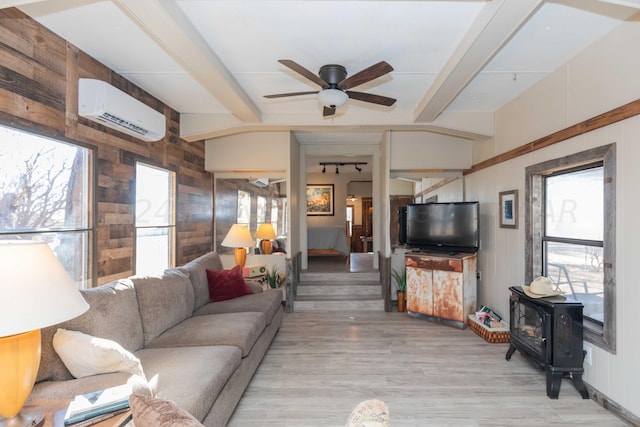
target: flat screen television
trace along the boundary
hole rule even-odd
[[[406,243],[408,247],[447,252],[476,252],[479,247],[479,202],[453,202],[449,203],[407,204],[406,219]]]

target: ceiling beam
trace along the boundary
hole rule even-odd
[[[420,103],[414,115],[416,122],[433,122],[444,110],[462,91],[467,85],[535,12],[546,0],[492,0],[486,4],[473,24]]]
[[[261,114],[258,108],[244,91],[229,71],[189,22],[174,0],[111,0],[119,8],[181,66],[206,90],[217,99],[239,120],[246,123],[255,123],[261,121]]]
[[[252,124],[240,122],[229,115],[203,114],[181,114],[180,119],[181,126],[180,131],[180,137],[190,142],[205,139],[215,138],[242,133],[251,132],[290,131],[337,132],[365,132],[385,130],[404,131],[422,131],[442,135],[456,137],[473,141],[483,141],[488,139],[492,136],[475,132],[436,125],[432,123],[418,124],[401,124],[406,122],[386,123],[366,123],[358,122],[339,124],[309,120],[298,120],[297,122],[267,119],[264,123],[256,123]]]
[[[597,0],[604,3],[608,3],[632,8],[640,9],[640,0]]]
[[[0,0],[0,9],[8,8],[13,7],[17,7],[22,5],[45,1],[43,0]]]

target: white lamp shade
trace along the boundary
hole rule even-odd
[[[67,273],[47,244],[39,241],[0,241],[0,297],[3,303],[0,312],[0,337],[8,336],[38,329],[65,321],[78,316],[88,310],[88,305]]]
[[[341,90],[335,89],[326,89],[319,92],[318,98],[323,105],[327,107],[334,108],[341,107],[347,102],[348,98],[347,94]]]
[[[275,231],[271,223],[263,223],[261,224],[260,224],[255,234],[255,237],[259,239],[275,239],[276,237]]]
[[[245,225],[234,224],[229,231],[223,240],[221,244],[222,246],[229,247],[237,248],[242,247],[252,247],[254,243],[249,230],[247,226]]]

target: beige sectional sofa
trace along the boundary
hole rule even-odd
[[[90,306],[89,311],[77,318],[42,330],[42,358],[37,382],[29,399],[54,398],[71,398],[75,395],[127,383],[132,384],[134,391],[173,401],[207,426],[222,426],[226,424],[279,328],[283,318],[282,294],[279,289],[262,291],[258,286],[250,287],[254,293],[229,300],[210,303],[206,269],[222,270],[218,253],[211,252],[181,267],[167,270],[159,277],[134,277],[120,280],[98,287],[81,291]],[[145,377],[123,372],[114,372],[78,378],[73,377],[54,349],[52,342],[58,328],[74,331],[114,341],[140,359]]]

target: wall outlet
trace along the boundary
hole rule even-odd
[[[592,365],[592,349],[591,347],[587,345],[583,345],[583,349],[585,353],[584,358],[584,362],[588,365]]]
[[[477,271],[476,276],[478,281],[481,281],[481,277],[482,277],[481,271]]]

